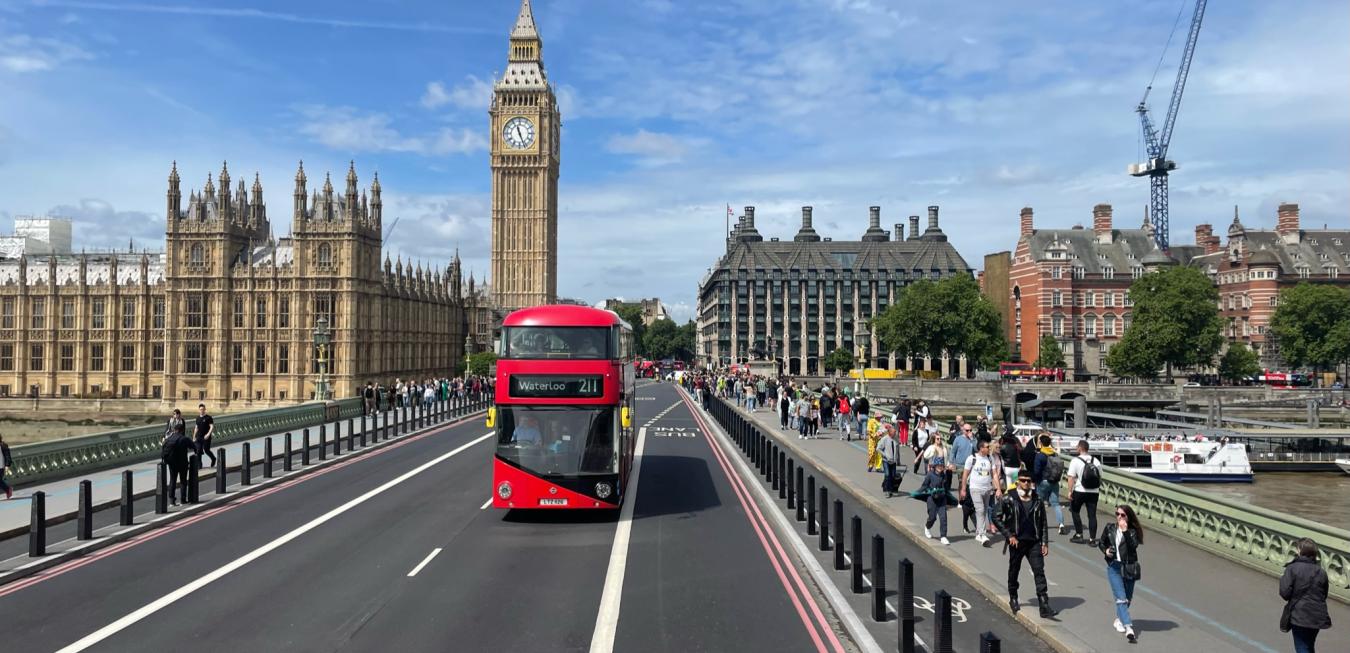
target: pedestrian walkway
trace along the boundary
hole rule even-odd
[[[1291,650],[1291,636],[1278,631],[1278,622],[1283,607],[1277,579],[1210,554],[1146,527],[1146,542],[1140,549],[1143,577],[1136,588],[1131,614],[1140,641],[1134,646],[1113,629],[1114,606],[1101,554],[1093,547],[1070,543],[1068,536],[1054,535],[1054,513],[1050,510],[1051,544],[1046,564],[1052,606],[1061,612],[1054,620],[1044,620],[1037,617],[1030,570],[1024,564],[1022,582],[1023,607],[1017,619],[1062,651],[1189,651],[1193,652],[1248,651],[1275,653]],[[937,556],[947,568],[926,573],[955,573],[983,591],[994,604],[1006,610],[1007,561],[1000,536],[984,548],[962,529],[961,508],[953,507],[948,515],[950,547],[923,536],[926,506],[906,494],[889,499],[881,489],[881,474],[866,471],[866,447],[863,441],[842,442],[838,429],[821,429],[821,438],[801,440],[794,431],[780,429],[777,415],[763,409],[749,414],[764,432],[795,456],[829,472],[833,481]],[[1329,651],[1350,651],[1350,608],[1333,600],[1329,606],[1334,627],[1318,636],[1319,649]],[[907,474],[900,489],[905,493],[918,489],[922,476]],[[902,446],[902,462],[912,470],[913,453]],[[1104,512],[1099,518],[1099,527],[1107,518]],[[1072,522],[1064,505],[1066,523]]]

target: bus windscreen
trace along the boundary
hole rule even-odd
[[[615,451],[615,409],[611,407],[591,408],[516,406],[499,406],[497,416],[498,456],[508,462],[538,475],[612,474],[617,472],[618,458]]]

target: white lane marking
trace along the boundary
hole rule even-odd
[[[682,401],[677,401],[677,402],[666,408],[645,422],[644,426],[651,426],[651,425],[665,416],[672,410],[681,405],[682,405]]]
[[[57,653],[76,653],[95,645],[168,606],[176,603],[193,592],[214,582],[369,500],[389,490],[440,463],[492,437],[494,433],[490,432],[415,468],[375,488],[204,576],[163,596],[73,643],[61,649]]]
[[[607,570],[605,582],[590,649],[590,653],[612,653],[617,630],[632,524],[632,517],[637,498],[637,492],[647,431],[645,427],[639,429],[638,439],[636,443],[632,473],[616,531]]]
[[[480,508],[480,510],[484,510],[489,507],[492,503],[493,499],[489,497]]]
[[[427,557],[423,560],[406,575],[410,578],[414,577],[435,557],[442,551],[442,548],[435,548],[429,553]]]

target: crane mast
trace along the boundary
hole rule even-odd
[[[1169,247],[1168,173],[1177,168],[1177,164],[1167,158],[1170,142],[1183,95],[1206,6],[1208,0],[1197,0],[1165,118],[1161,130],[1157,129],[1152,119],[1147,101],[1152,86],[1147,87],[1144,95],[1135,110],[1139,117],[1148,161],[1129,166],[1129,174],[1138,177],[1149,177],[1151,214],[1155,240],[1160,248],[1166,251]]]

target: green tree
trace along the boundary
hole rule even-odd
[[[681,329],[672,320],[664,319],[655,321],[646,328],[643,338],[645,351],[648,358],[655,360],[662,360],[668,358],[675,358],[681,347]]]
[[[489,374],[491,366],[498,360],[498,356],[492,352],[478,352],[470,355],[468,361],[468,370],[469,374],[479,376],[485,376]]]
[[[1117,374],[1152,377],[1154,373],[1138,374],[1125,371],[1142,372],[1156,358],[1159,366],[1165,366],[1169,377],[1174,367],[1210,366],[1224,343],[1221,318],[1218,312],[1218,292],[1211,279],[1199,269],[1176,266],[1154,273],[1146,274],[1133,282],[1129,294],[1134,305],[1132,322],[1120,342],[1111,349],[1126,348],[1113,360],[1108,353],[1108,366]]]
[[[840,347],[827,355],[824,360],[824,366],[826,370],[831,371],[847,372],[853,368],[856,363],[855,357],[848,349]]]
[[[1278,305],[1270,323],[1270,331],[1278,343],[1281,356],[1293,366],[1311,366],[1320,371],[1350,359],[1350,291],[1332,286],[1303,282],[1280,292]]]
[[[677,338],[676,357],[687,362],[693,361],[696,357],[696,344],[697,340],[696,335],[697,327],[694,321],[691,319],[679,328],[679,332]]]
[[[645,348],[645,341],[646,327],[643,321],[643,312],[640,304],[631,304],[626,303],[616,306],[615,312],[633,328],[634,344],[638,356],[646,358],[658,358],[648,354]]]
[[[1245,378],[1259,374],[1261,370],[1257,355],[1245,344],[1238,342],[1232,342],[1219,361],[1218,368],[1220,376],[1232,382],[1237,382]]]
[[[1035,362],[1035,366],[1039,368],[1062,368],[1066,367],[1066,363],[1063,350],[1058,341],[1050,334],[1046,334],[1041,337],[1039,344],[1039,354]]]
[[[980,293],[978,284],[970,274],[959,274],[939,281],[919,280],[905,287],[896,303],[872,320],[871,324],[884,349],[905,357],[922,357],[939,358],[945,354],[952,357],[965,356],[976,368],[991,369],[1009,355],[1001,317],[993,304]]]

